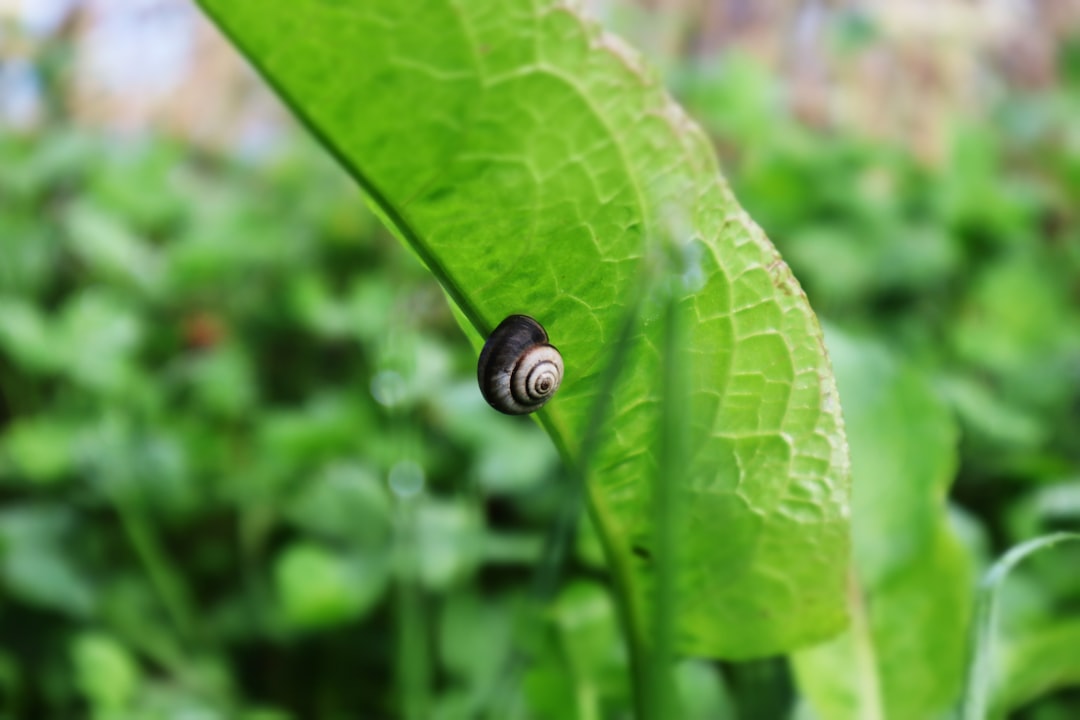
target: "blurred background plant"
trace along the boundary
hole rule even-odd
[[[492,707],[536,717],[616,717],[629,706],[625,664],[597,544],[583,526],[553,600],[537,608],[529,593],[562,498],[557,457],[538,427],[491,413],[475,391],[474,360],[433,280],[376,222],[347,178],[298,127],[191,5],[184,1],[0,0],[0,714],[4,717],[197,718],[470,717]],[[1080,48],[1080,2],[755,3],[733,0],[633,3],[595,0],[590,12],[649,54],[675,92],[713,137],[736,195],[784,254],[823,320],[880,347],[932,386],[960,424],[960,457],[950,502],[955,527],[980,565],[1016,542],[1049,530],[1080,529]],[[1080,712],[1080,552],[1064,547],[1020,569],[1005,598],[1002,660],[1011,671],[1002,702],[1019,718],[1069,718]],[[678,676],[683,702],[694,718],[780,717],[800,707],[782,661],[737,665],[687,661]]]

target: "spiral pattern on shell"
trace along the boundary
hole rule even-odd
[[[479,357],[477,373],[479,386],[486,401],[495,409],[506,414],[516,415],[534,412],[544,405],[554,394],[561,383],[564,370],[562,358],[558,350],[548,342],[548,335],[542,326],[529,316],[511,315],[502,321],[488,338]]]

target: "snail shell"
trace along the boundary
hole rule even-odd
[[[483,397],[495,409],[506,414],[515,415],[531,413],[539,409],[554,395],[562,380],[564,369],[561,354],[548,341],[548,334],[534,318],[522,315],[511,315],[502,321],[488,338],[480,354],[477,371],[478,381]]]

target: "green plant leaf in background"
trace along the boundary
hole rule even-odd
[[[857,580],[851,631],[830,642],[794,655],[799,685],[820,717],[838,720],[849,718],[930,718],[942,716],[954,705],[961,687],[973,575],[971,558],[949,523],[945,499],[957,464],[957,428],[951,413],[918,371],[901,365],[884,346],[829,330],[828,340],[849,430],[853,480],[853,529]]]
[[[1006,580],[1021,562],[1034,555],[1048,553],[1061,544],[1080,542],[1080,533],[1059,532],[1032,539],[1013,547],[996,561],[985,574],[978,588],[971,632],[965,683],[960,716],[964,720],[982,720],[989,717],[988,709],[991,701],[991,687],[999,681],[994,670],[995,650],[994,645],[1001,592]],[[1069,640],[1070,626],[1064,623],[1057,628],[1055,641],[1039,640],[1029,636],[1026,643],[1013,645],[1010,661],[1012,674],[1002,690],[998,692],[999,704],[1005,706],[1027,700],[1040,692],[1066,683],[1076,675],[1075,644],[1065,656],[1058,642]],[[1027,666],[1018,672],[1017,660],[1025,661]]]
[[[128,649],[109,636],[98,633],[85,632],[74,639],[70,650],[78,684],[94,709],[94,718],[123,717],[122,711],[131,701],[136,692],[141,680],[138,666]]]
[[[568,368],[561,393],[539,416],[567,461],[575,463],[619,326],[638,296],[646,295],[625,375],[620,378],[589,476],[588,500],[617,582],[628,589],[632,612],[644,618],[652,584],[650,484],[656,465],[651,437],[657,426],[661,323],[644,287],[672,257],[690,290],[677,309],[688,321],[688,353],[693,362],[686,473],[664,481],[683,483],[687,509],[678,526],[679,643],[683,652],[740,658],[775,653],[832,636],[845,624],[844,588],[849,543],[847,457],[835,388],[815,317],[795,279],[755,223],[739,208],[718,172],[711,145],[633,53],[561,4],[542,2],[408,0],[268,3],[251,0],[203,0],[201,4],[361,185],[379,216],[429,267],[449,295],[474,346],[508,313],[528,313],[544,323]]]
[[[1063,688],[1080,686],[1080,654],[1077,650],[1080,646],[1080,620],[1073,619],[1052,624],[1038,632],[1032,632],[1005,649],[1002,673],[1003,683],[1000,689],[994,693],[995,706],[992,717],[1006,717],[1006,711],[1020,707],[1044,694]]]

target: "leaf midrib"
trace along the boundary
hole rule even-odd
[[[230,25],[202,0],[197,0],[204,11],[215,20],[215,25],[226,34],[232,44],[243,49],[245,55],[264,81],[268,83],[285,102],[307,130],[313,134],[318,140],[346,170],[417,254],[425,265],[438,279],[440,283],[471,324],[485,337],[492,329],[472,302],[404,216],[387,198],[379,188],[320,127],[283,84],[276,81],[272,73],[256,59],[257,54],[232,31]]]

